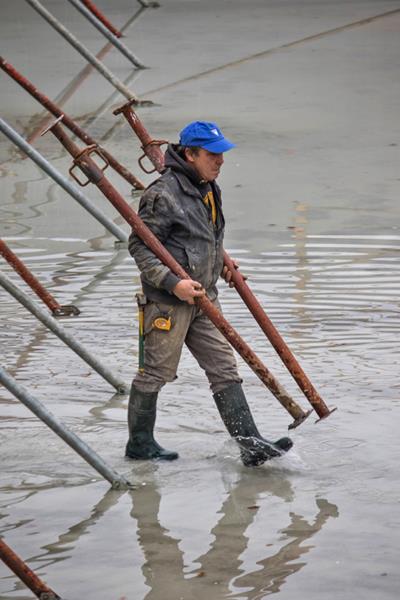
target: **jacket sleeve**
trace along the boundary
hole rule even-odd
[[[155,185],[147,190],[143,195],[140,202],[138,214],[143,221],[163,245],[167,241],[174,222],[174,203],[167,192],[158,191]],[[147,283],[155,288],[164,289],[171,293],[173,288],[180,280],[168,267],[164,265],[152,251],[141,240],[133,230],[129,238],[128,248],[130,253],[133,257],[141,273],[142,279]]]

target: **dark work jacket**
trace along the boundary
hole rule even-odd
[[[223,249],[224,219],[222,211],[220,189],[215,182],[209,183],[201,182],[195,171],[175,150],[175,146],[169,145],[165,155],[165,163],[166,169],[161,176],[146,189],[141,199],[138,213],[140,217],[193,280],[200,282],[212,300],[217,296],[216,283],[223,266]],[[169,268],[162,263],[133,231],[129,239],[129,252],[133,257],[140,271],[143,290],[148,299],[161,303],[176,304],[181,302],[171,291],[180,280]],[[217,222],[213,224],[210,208],[205,205],[203,198],[211,187],[217,208]]]

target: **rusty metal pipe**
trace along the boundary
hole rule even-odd
[[[250,289],[243,276],[234,266],[233,262],[229,255],[224,250],[224,263],[232,274],[232,280],[236,289],[262,330],[265,334],[301,390],[316,412],[320,420],[329,416],[337,408],[329,409],[312,384],[288,346],[263,309],[261,305]]]
[[[235,269],[233,261],[224,250],[224,265],[232,272],[232,280],[237,291],[247,306],[262,330],[267,337],[301,390],[304,394],[318,415],[322,419],[330,415],[336,408],[329,409],[310,381],[293,354],[275,327],[254,295],[240,272]],[[158,172],[162,172],[164,168],[164,156],[160,148],[161,142],[152,139],[137,115],[132,108],[132,102],[128,102],[112,112],[116,115],[122,113],[142,144],[142,148]]]
[[[43,106],[57,118],[64,114],[63,121],[66,127],[80,139],[85,143],[89,145],[97,144],[96,140],[88,134],[70,117],[63,112],[57,105],[41,92],[27,79],[20,73],[8,62],[2,57],[0,57],[0,67]],[[127,168],[122,165],[103,147],[99,146],[106,157],[111,167],[117,172],[136,189],[145,189],[144,184],[131,173]]]
[[[142,165],[142,160],[146,154],[154,166],[154,169],[160,173],[164,170],[164,156],[160,148],[161,145],[167,143],[165,140],[153,140],[137,115],[132,108],[132,103],[128,102],[113,111],[113,115],[119,115],[121,112],[139,139],[142,145],[141,147],[145,155],[139,158],[139,163],[143,169],[147,172]]]
[[[90,156],[94,153],[101,154],[93,148],[87,148],[82,151],[67,135],[58,121],[49,129],[74,158],[74,164],[69,173],[79,181],[74,172],[75,167],[78,166],[88,179],[98,187],[144,242],[164,264],[168,266],[179,278],[186,279],[191,278],[164,247],[158,239],[105,177],[103,172]],[[249,366],[295,420],[288,428],[293,428],[302,423],[311,412],[304,412],[235,330],[206,296],[195,299],[198,305],[242,357]]]
[[[0,239],[0,253],[3,257],[22,278],[36,294],[48,307],[54,316],[80,315],[79,309],[73,305],[67,305],[61,306],[58,302],[42,285],[20,259],[16,256],[2,239]]]
[[[3,539],[0,539],[0,557],[2,560],[9,568],[40,600],[61,600],[61,597],[58,595],[41,580],[28,566],[6,543]]]
[[[82,4],[84,4],[105,26],[110,32],[118,38],[122,38],[122,32],[113,26],[113,25],[105,16],[95,4],[95,3],[90,0],[81,0]]]

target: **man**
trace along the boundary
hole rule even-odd
[[[169,145],[165,155],[165,172],[145,190],[140,202],[139,215],[165,247],[193,279],[180,279],[160,261],[135,233],[130,235],[129,250],[139,268],[146,301],[144,308],[144,333],[145,337],[144,368],[138,372],[133,380],[128,409],[129,440],[126,447],[126,456],[135,459],[153,459],[172,460],[178,458],[178,454],[161,447],[153,438],[158,393],[164,384],[175,379],[183,345],[187,346],[208,378],[215,402],[228,432],[238,442],[243,463],[247,466],[258,465],[289,450],[292,445],[290,438],[282,438],[274,443],[262,438],[255,424],[242,389],[232,348],[223,336],[196,305],[196,298],[206,295],[219,308],[216,284],[220,274],[229,283],[232,275],[223,265],[223,240],[225,223],[221,203],[221,193],[216,181],[224,161],[223,153],[234,147],[215,123],[196,121],[188,125],[181,131],[179,145]]]

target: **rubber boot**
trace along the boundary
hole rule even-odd
[[[292,447],[293,443],[290,438],[284,437],[274,442],[267,440],[260,435],[253,418],[244,393],[240,383],[234,383],[223,390],[214,394],[214,399],[222,419],[229,433],[237,442],[240,448],[242,461],[245,466],[258,466],[271,459],[282,455]]]
[[[148,460],[152,459],[165,460],[173,460],[178,458],[178,453],[164,449],[154,440],[153,434],[156,416],[156,407],[158,392],[147,393],[140,391],[132,385],[130,395],[128,410],[128,416],[129,438],[126,448],[125,455],[130,458],[140,460]]]

